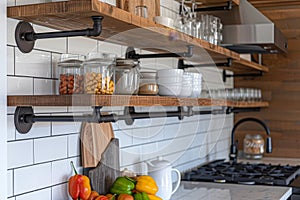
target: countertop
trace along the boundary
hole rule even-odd
[[[171,200],[192,200],[190,199],[197,200],[250,200],[248,199],[255,200],[286,200],[292,193],[292,189],[289,187],[270,186],[252,185],[227,184],[204,182],[198,182],[182,181],[179,188],[172,197]]]

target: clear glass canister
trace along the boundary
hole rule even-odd
[[[115,89],[115,94],[137,94],[139,87],[140,78],[140,74],[139,70],[140,70],[139,62],[134,60],[128,59],[117,59],[117,64],[114,71],[115,81],[116,86]]]
[[[113,70],[115,66],[116,56],[115,54],[101,53],[89,53],[86,60],[84,63],[83,62],[85,79],[84,84],[85,93],[90,94],[99,94],[97,95],[103,94],[101,95],[108,94],[113,94],[115,89],[114,85]]]
[[[58,64],[59,82],[59,94],[62,95],[80,94],[84,92],[83,87],[83,73],[82,64],[84,59],[84,55],[66,54],[62,54],[60,58],[60,60]]]
[[[244,139],[244,147],[243,149],[245,157],[249,159],[260,159],[263,157],[264,149],[264,140],[261,135],[257,134],[251,135],[252,134],[247,134]]]

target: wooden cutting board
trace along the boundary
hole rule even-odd
[[[101,161],[99,163],[96,168],[90,170],[88,174],[89,178],[90,178],[91,184],[92,189],[96,191],[100,194],[105,194],[109,192],[109,190],[116,178],[120,176],[120,171],[119,150],[119,141],[117,138],[113,138],[110,142],[105,150],[102,155]]]
[[[135,14],[135,7],[138,6],[143,5],[147,7],[148,13],[148,19],[153,20],[153,17],[158,16],[160,16],[160,0],[117,0],[117,7],[127,11],[131,13]]]
[[[85,169],[86,168],[96,167],[101,159],[102,155],[102,154],[111,140],[114,136],[113,129],[111,123],[89,123],[83,122],[85,123],[82,123],[80,136],[81,142],[81,155],[82,165]]]

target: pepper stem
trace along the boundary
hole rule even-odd
[[[72,168],[76,175],[78,175],[78,173],[76,169],[75,168],[73,161],[70,162]]]

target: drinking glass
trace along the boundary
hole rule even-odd
[[[148,11],[147,7],[143,5],[138,5],[140,6],[136,6],[135,9],[135,13],[136,15],[144,18],[148,18]]]

